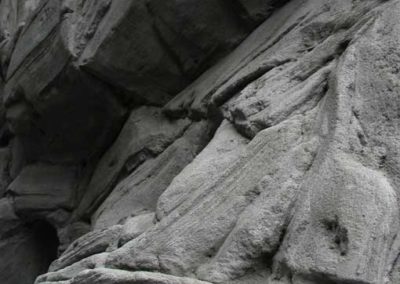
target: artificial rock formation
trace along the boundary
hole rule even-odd
[[[0,0],[0,228],[0,283],[9,284],[212,284],[400,284],[400,82],[400,0],[233,0]]]

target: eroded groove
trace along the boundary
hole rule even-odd
[[[265,74],[278,67],[295,60],[290,58],[280,61],[276,60],[276,61],[269,62],[259,67],[255,70],[247,74],[225,88],[220,92],[218,94],[212,101],[213,105],[219,106],[223,104],[246,87],[246,86],[255,81],[261,77]],[[218,88],[217,90],[214,92],[218,92]]]

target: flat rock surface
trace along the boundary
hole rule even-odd
[[[29,211],[49,210],[57,208],[68,208],[70,209],[74,207],[74,195],[77,185],[77,169],[73,167],[65,167],[56,165],[42,164],[36,164],[34,165],[30,165],[24,168],[21,173],[9,186],[7,190],[10,194],[15,195],[14,202],[17,211],[22,212],[29,213]]]

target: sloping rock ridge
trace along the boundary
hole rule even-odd
[[[400,284],[400,0],[43,0],[0,0],[0,284]]]

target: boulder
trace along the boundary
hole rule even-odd
[[[7,190],[9,194],[14,195],[14,205],[18,213],[30,215],[36,211],[51,211],[61,208],[69,210],[74,209],[75,202],[74,198],[78,183],[77,178],[77,169],[73,167],[69,167],[45,164],[35,164],[24,167],[21,173],[10,185]]]
[[[270,8],[268,4],[262,5],[255,3],[247,5],[242,9],[237,9],[236,5],[228,1],[198,0],[177,1],[173,0],[159,1],[102,1],[97,4],[90,0],[83,8],[83,12],[90,6],[90,11],[85,19],[89,18],[84,25],[78,24],[81,29],[77,34],[86,31],[85,36],[91,37],[83,51],[78,61],[81,68],[124,90],[129,100],[136,102],[143,102],[161,106],[168,102],[172,98],[204,70],[223,56],[241,41],[250,31],[254,26],[253,20],[258,23],[269,15],[266,11]],[[102,21],[95,26],[97,16],[107,10]]]

